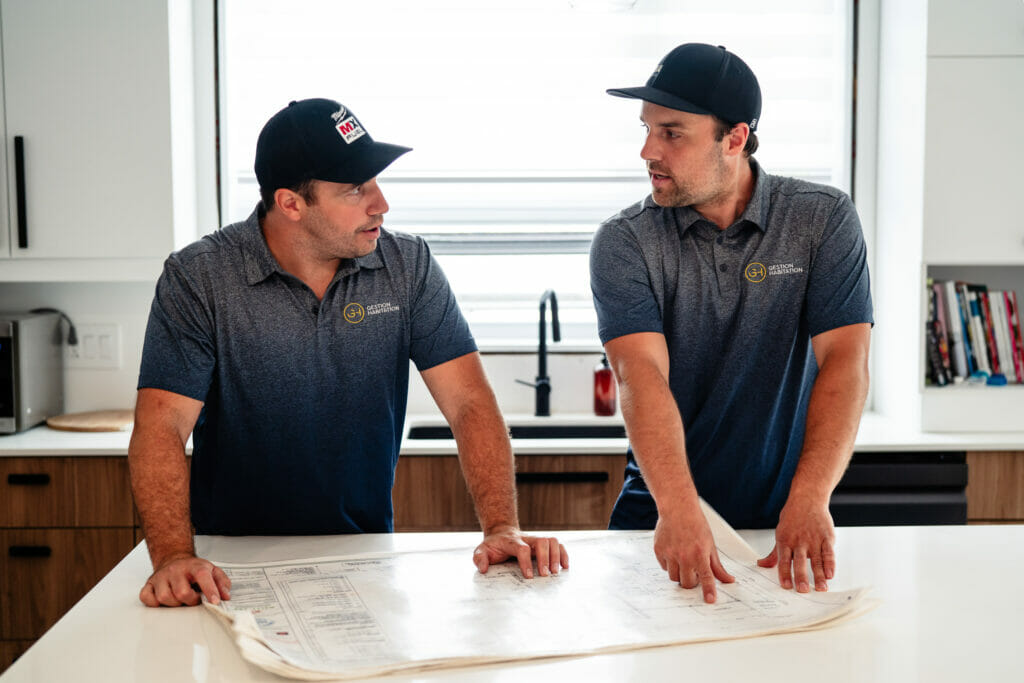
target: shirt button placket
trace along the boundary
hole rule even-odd
[[[715,239],[716,245],[715,250],[717,258],[719,277],[719,289],[721,293],[731,300],[738,294],[738,284],[735,280],[735,272],[737,268],[735,252],[731,249],[724,246],[725,238],[725,234],[720,234]]]

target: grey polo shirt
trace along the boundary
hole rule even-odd
[[[392,530],[391,492],[405,417],[410,358],[421,371],[476,350],[473,338],[441,270],[422,238],[383,230],[375,251],[365,257],[342,261],[321,302],[305,284],[282,269],[270,253],[255,211],[246,221],[230,225],[169,256],[157,285],[144,343],[139,387],[156,387],[205,402],[194,432],[191,483],[192,522],[199,534],[280,534],[380,532]]]
[[[602,343],[636,332],[664,333],[670,357],[670,386],[683,419],[689,461],[699,493],[735,527],[773,527],[786,497],[803,443],[807,406],[817,370],[811,345],[812,336],[846,325],[873,322],[865,244],[858,218],[849,197],[835,188],[767,174],[751,159],[756,180],[752,196],[740,219],[723,231],[689,207],[663,209],[649,197],[607,220],[598,231],[591,247],[591,281]],[[632,494],[653,509],[653,504],[631,456],[621,503]]]

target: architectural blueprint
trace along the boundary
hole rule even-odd
[[[652,532],[604,532],[570,545],[571,569],[549,577],[523,578],[515,563],[493,566],[485,576],[476,572],[465,549],[323,558],[258,565],[220,564],[232,581],[232,599],[218,607],[206,605],[228,621],[245,659],[281,675],[309,679],[339,679],[503,661],[617,651],[699,641],[737,638],[822,627],[865,610],[865,590],[801,594],[779,588],[776,571],[757,568],[753,551],[729,528],[715,530],[721,561],[737,582],[718,585],[718,602],[705,605],[700,588],[684,589],[670,580],[654,558]]]

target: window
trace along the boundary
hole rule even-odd
[[[759,128],[759,161],[770,171],[833,184],[849,191],[851,156],[852,0],[719,0],[437,0],[377,0],[373,2],[223,0],[220,8],[222,204],[225,220],[242,220],[259,199],[252,165],[257,135],[265,120],[293,99],[330,96],[352,109],[376,139],[414,147],[379,178],[391,208],[385,226],[426,236],[448,275],[478,337],[533,336],[537,298],[549,287],[557,291],[568,336],[596,343],[586,255],[592,233],[601,221],[648,194],[648,184],[639,152],[644,135],[638,119],[640,102],[607,96],[606,88],[643,84],[661,58],[678,43],[696,41],[723,44],[744,58],[759,77],[765,102]]]

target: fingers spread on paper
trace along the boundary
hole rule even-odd
[[[490,533],[474,551],[474,562],[481,573],[486,573],[490,565],[515,558],[524,577],[533,578],[533,559],[536,559],[537,571],[540,576],[547,576],[558,573],[562,569],[567,569],[569,565],[568,553],[556,538],[525,536],[517,529],[509,528],[496,533]]]

